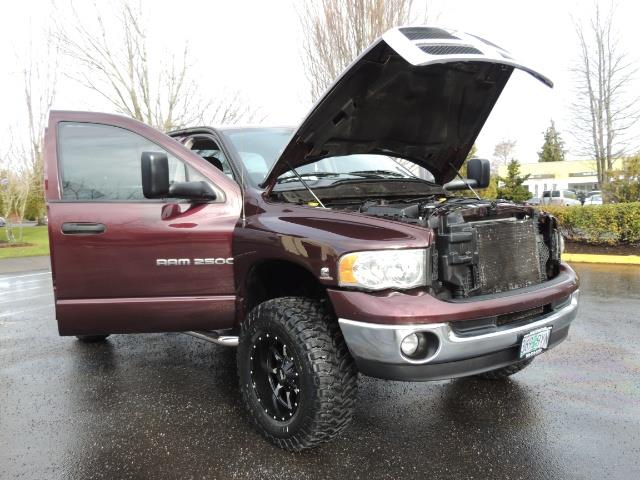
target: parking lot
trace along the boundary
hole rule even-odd
[[[205,343],[181,334],[113,336],[104,344],[83,344],[57,335],[50,272],[37,271],[0,275],[0,478],[85,478],[513,478],[551,479],[562,478],[640,478],[640,267],[577,266],[582,281],[580,313],[567,342],[539,358],[530,367],[507,381],[494,383],[472,379],[430,383],[399,383],[361,377],[356,421],[342,437],[318,449],[296,455],[272,447],[250,428],[242,408],[236,380],[234,350]]]

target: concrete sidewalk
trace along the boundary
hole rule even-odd
[[[33,257],[26,257],[16,258],[0,259],[0,274],[17,273],[30,271],[49,270],[51,269],[50,258],[49,256],[35,256]]]

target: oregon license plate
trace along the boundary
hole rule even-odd
[[[520,358],[528,358],[540,353],[548,347],[549,340],[552,327],[545,327],[528,333],[522,338],[520,349]]]

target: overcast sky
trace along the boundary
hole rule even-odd
[[[238,90],[266,116],[266,123],[296,125],[311,107],[307,83],[300,60],[301,31],[298,24],[296,10],[298,3],[293,0],[165,1],[142,1],[147,12],[152,44],[157,52],[170,52],[172,47],[187,40],[191,47],[194,64],[205,98]],[[508,1],[486,0],[431,0],[429,4],[431,13],[438,16],[431,23],[477,34],[509,50],[515,57],[536,68],[556,82],[552,90],[522,72],[515,72],[477,141],[480,156],[491,158],[495,144],[503,139],[515,139],[517,143],[516,157],[525,162],[534,162],[542,142],[542,132],[553,118],[568,144],[570,159],[577,155],[576,144],[569,132],[574,84],[570,68],[575,63],[578,49],[571,17],[589,17],[594,4],[588,1],[565,0]],[[37,53],[42,31],[50,24],[55,8],[49,1],[24,0],[5,4],[0,21],[0,59],[4,68],[0,70],[0,139],[11,125],[19,125],[23,116],[21,70],[30,36]],[[54,108],[110,111],[109,106],[62,74]],[[638,1],[618,0],[617,14],[622,46],[628,50],[636,63],[640,57],[637,27],[640,10]],[[98,1],[100,8],[107,12],[112,2]],[[68,1],[57,0],[57,9],[64,11]],[[609,8],[610,1],[602,1],[602,8]],[[85,9],[83,14],[92,15],[91,11]]]

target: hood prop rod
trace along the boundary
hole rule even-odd
[[[287,165],[295,175],[297,178],[315,199],[322,208],[326,209],[325,205],[322,202],[316,195],[313,191],[299,174],[291,165],[288,161]]]

